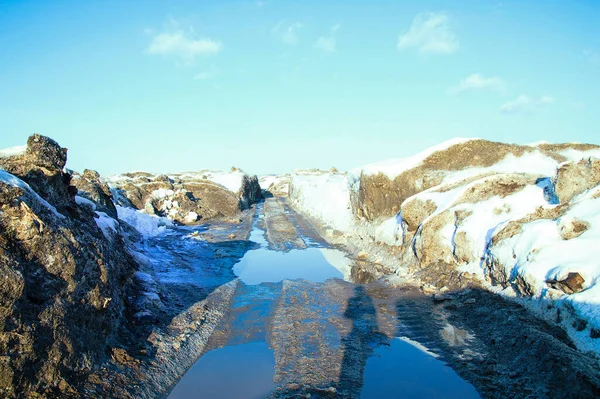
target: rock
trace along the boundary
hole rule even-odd
[[[82,175],[73,172],[72,184],[77,188],[79,196],[89,199],[95,203],[98,211],[104,212],[114,219],[118,219],[117,211],[113,201],[113,197],[110,189],[107,184],[102,181],[98,172],[89,169],[85,169]]]
[[[557,227],[560,235],[563,240],[569,240],[578,237],[588,230],[590,226],[587,222],[576,218],[566,217],[561,217],[557,223]]]
[[[450,301],[453,299],[452,296],[451,296],[447,294],[434,294],[432,298],[434,303],[441,303],[446,301]]]
[[[552,288],[560,290],[567,294],[572,294],[580,292],[584,289],[583,285],[585,281],[579,273],[575,272],[570,272],[566,278],[560,281],[556,280],[549,280],[545,282]]]
[[[572,162],[568,162],[560,165],[554,180],[555,191],[561,203],[566,203],[576,196],[600,184],[600,160],[590,158],[588,159],[583,159],[576,163]]]
[[[239,195],[240,197],[240,205],[241,209],[245,209],[262,199],[263,197],[261,188],[259,184],[258,178],[255,174],[254,176],[244,175],[242,179],[242,184]]]
[[[436,204],[430,200],[424,200],[416,197],[402,203],[401,209],[402,213],[402,218],[407,224],[408,231],[416,231],[423,221],[434,212],[437,208]]]
[[[66,151],[53,140],[35,134],[28,141],[28,147],[24,154],[0,159],[0,166],[28,183],[33,191],[14,185],[0,182],[0,330],[0,346],[2,353],[11,355],[0,363],[0,389],[3,397],[57,397],[57,389],[61,390],[65,397],[85,397],[81,385],[93,368],[110,361],[111,353],[106,350],[107,346],[119,343],[120,335],[129,324],[126,319],[126,300],[135,288],[130,278],[137,266],[127,250],[123,239],[109,240],[97,226],[93,212],[88,207],[78,207],[73,196],[78,191],[70,184],[71,174],[63,172],[66,160]],[[86,173],[91,178],[98,178],[92,173]]]
[[[466,300],[462,303],[469,305],[467,304],[472,304],[476,303],[476,299],[474,298],[470,298]]]
[[[30,185],[33,190],[61,212],[76,212],[75,196],[77,189],[70,185],[71,175],[63,171],[67,158],[67,149],[60,147],[56,141],[44,136],[34,134],[28,138],[26,153],[7,157],[0,157],[0,168],[20,178]]]
[[[583,331],[587,326],[588,322],[585,320],[584,320],[577,317],[573,320],[572,324],[573,328],[577,331]]]
[[[26,154],[28,158],[34,161],[35,166],[51,169],[56,169],[61,170],[65,167],[67,160],[67,149],[59,146],[57,142],[50,138],[38,134],[34,134],[28,138]]]

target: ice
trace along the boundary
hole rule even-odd
[[[165,232],[167,227],[173,226],[173,222],[167,218],[150,215],[135,209],[116,205],[119,219],[124,221],[136,229],[141,234],[146,237],[152,237]]]
[[[96,211],[95,213],[99,217],[94,219],[96,223],[103,233],[106,238],[112,238],[117,231],[118,226],[118,222],[103,212]]]
[[[88,207],[92,209],[91,210],[95,211],[96,209],[96,204],[92,201],[86,198],[79,196],[75,196],[75,200],[78,205],[83,205]]]

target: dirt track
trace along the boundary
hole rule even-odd
[[[575,350],[564,332],[536,318],[520,306],[488,292],[475,290],[452,293],[442,302],[435,302],[412,285],[392,286],[379,282],[362,285],[337,279],[318,282],[299,280],[248,285],[234,276],[230,269],[247,251],[256,249],[256,244],[247,242],[253,215],[249,211],[239,224],[214,224],[201,232],[207,243],[180,249],[181,235],[160,238],[156,245],[164,247],[174,261],[171,271],[185,274],[185,270],[201,270],[201,282],[161,284],[161,294],[165,311],[158,324],[150,327],[145,345],[147,356],[137,356],[138,363],[123,368],[118,375],[123,380],[142,381],[130,386],[126,392],[105,392],[116,397],[161,397],[183,374],[201,354],[216,348],[259,341],[267,343],[275,358],[273,398],[304,397],[358,398],[364,383],[365,367],[375,348],[388,345],[398,337],[417,343],[452,367],[460,377],[472,384],[483,398],[528,398],[597,397],[600,393],[600,373],[597,361]],[[328,247],[306,220],[289,208],[282,198],[270,198],[262,205],[263,218],[255,219],[255,227],[264,229],[267,246],[260,250],[290,251]],[[410,365],[398,364],[398,373]]]

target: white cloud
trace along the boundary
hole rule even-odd
[[[279,37],[284,44],[292,46],[298,44],[299,41],[297,33],[297,30],[303,27],[302,23],[296,22],[288,25],[281,21],[276,26],[272,28],[271,32]]]
[[[147,30],[148,34],[152,35],[152,39],[146,50],[147,54],[179,57],[188,62],[193,60],[196,56],[214,54],[220,52],[222,48],[222,44],[218,41],[206,38],[199,38],[191,28],[187,31],[178,28],[177,23],[171,20],[169,29],[165,31],[158,33]]]
[[[486,77],[480,74],[476,73],[471,75],[464,79],[456,86],[452,87],[448,90],[449,94],[453,94],[456,95],[462,92],[470,90],[477,90],[486,89],[498,91],[504,91],[505,87],[505,83],[502,78],[496,77]]]
[[[330,34],[319,37],[315,43],[315,47],[326,52],[334,52],[336,49],[336,33],[341,25],[337,24],[330,28]]]
[[[515,99],[504,104],[500,108],[501,113],[516,113],[533,110],[535,108],[555,102],[555,98],[550,96],[542,96],[538,99],[532,98],[527,95],[522,94]]]
[[[416,47],[420,53],[427,54],[451,54],[458,50],[459,46],[459,41],[457,37],[451,29],[448,15],[444,13],[436,13],[427,12],[418,14],[415,18],[409,31],[399,37],[398,48],[401,49]]]

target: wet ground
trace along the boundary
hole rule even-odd
[[[564,332],[537,319],[520,306],[483,290],[469,290],[450,294],[437,302],[409,284],[391,284],[376,273],[377,268],[356,260],[342,248],[329,246],[301,216],[289,208],[282,198],[270,198],[237,222],[178,229],[144,243],[139,250],[152,259],[149,272],[155,280],[161,304],[156,312],[160,321],[148,338],[147,359],[142,359],[141,378],[136,388],[140,397],[197,398],[414,398],[597,397],[600,380],[597,361],[575,350]]]

